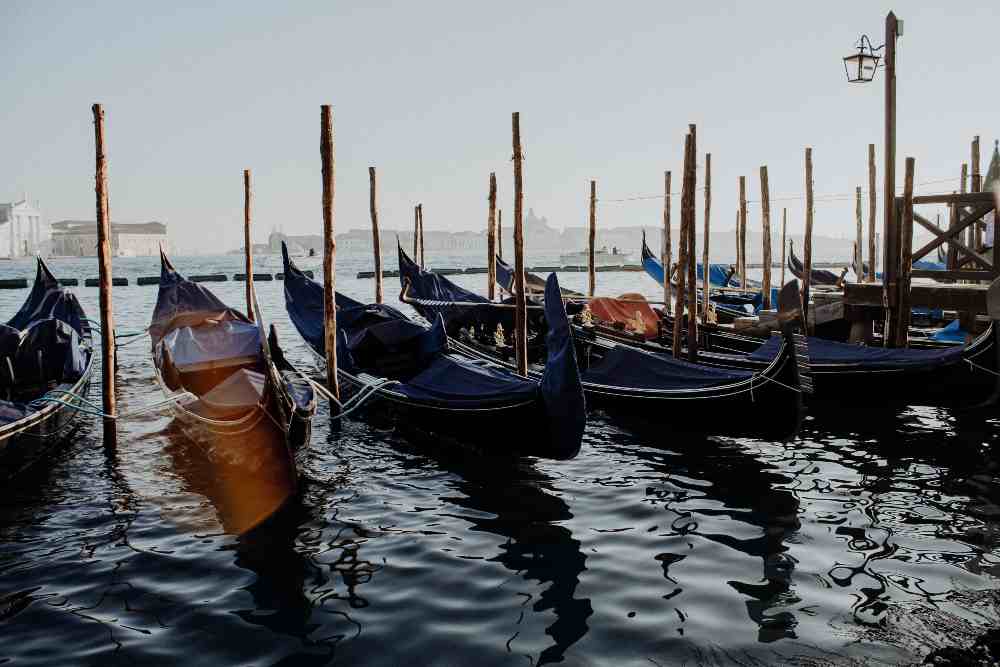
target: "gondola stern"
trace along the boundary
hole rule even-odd
[[[547,360],[545,371],[539,386],[545,408],[553,458],[565,459],[574,457],[579,452],[586,423],[586,403],[568,319],[566,315],[556,274],[552,272],[546,282],[545,297],[545,314],[548,324],[548,332],[546,336]]]

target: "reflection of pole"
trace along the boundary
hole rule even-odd
[[[884,281],[884,300],[888,307],[887,317],[889,333],[884,337],[885,345],[892,347],[896,339],[895,330],[897,319],[894,315],[897,304],[897,279],[899,267],[899,231],[897,223],[895,205],[896,107],[896,86],[895,63],[898,22],[894,13],[890,11],[886,17],[885,28],[885,123],[884,140],[885,144],[884,167],[885,172],[883,196],[884,204],[884,229],[883,233],[884,255],[883,269]]]

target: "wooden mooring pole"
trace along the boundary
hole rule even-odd
[[[869,144],[868,151],[869,183],[868,187],[869,203],[868,255],[868,270],[866,278],[868,282],[876,282],[876,259],[877,255],[876,248],[876,222],[877,210],[875,144]]]
[[[665,311],[669,313],[671,309],[671,271],[672,257],[671,234],[671,171],[664,171],[664,178],[663,232],[661,262],[664,269],[663,283],[664,305]]]
[[[890,10],[885,21],[884,60],[885,69],[884,140],[883,227],[883,300],[887,307],[887,318],[888,326],[884,340],[885,346],[892,346],[894,338],[891,334],[895,324],[892,315],[896,307],[898,264],[898,227],[896,223],[895,196],[896,128],[896,44],[899,26],[897,18]]]
[[[95,184],[100,291],[99,296],[102,348],[102,405],[105,416],[103,422],[103,441],[105,447],[117,447],[116,420],[117,416],[116,383],[116,344],[115,340],[112,295],[112,280],[109,205],[107,190],[107,172],[104,131],[104,113],[102,105],[95,103],[92,107],[95,130]]]
[[[489,209],[488,214],[487,237],[487,250],[488,254],[487,261],[488,298],[492,301],[495,297],[496,279],[496,237],[497,233],[496,218],[496,201],[497,189],[495,172],[490,172],[488,201]]]
[[[412,260],[419,265],[420,262],[419,257],[420,221],[419,216],[419,205],[415,205],[414,208],[413,255]]]
[[[739,176],[739,216],[738,220],[739,234],[739,242],[738,255],[740,264],[738,268],[741,284],[741,288],[743,292],[747,292],[747,282],[746,269],[747,265],[746,252],[747,199],[746,190],[746,176]]]
[[[376,168],[370,165],[369,170],[370,194],[370,213],[372,226],[373,242],[374,275],[375,281],[375,303],[379,304],[383,303],[383,277],[381,257],[380,237],[377,202],[377,183]]]
[[[253,253],[251,229],[252,219],[252,177],[250,169],[244,169],[243,174],[244,196],[244,233],[245,255],[245,284],[247,315],[250,321],[256,321],[256,316],[254,312],[253,299]]]
[[[330,105],[321,105],[321,131],[320,148],[322,167],[322,211],[324,226],[323,285],[324,320],[324,346],[327,369],[327,386],[339,401],[340,396],[337,369],[337,316],[335,304],[335,280],[336,250],[334,208],[335,182],[335,161],[332,113]]]
[[[982,177],[980,171],[980,138],[977,134],[972,141],[971,152],[972,173],[971,182],[971,192],[978,193],[982,191]],[[978,252],[983,247],[983,231],[978,221],[969,228],[968,246]]]
[[[515,283],[516,297],[515,322],[515,352],[518,374],[527,375],[527,342],[526,319],[526,301],[524,287],[523,211],[523,158],[520,133],[519,112],[512,112],[512,139],[515,189],[514,208]]]
[[[805,235],[803,245],[803,275],[802,296],[803,320],[805,324],[806,331],[811,333],[809,318],[810,290],[812,258],[813,201],[813,176],[812,147],[806,147],[805,153],[806,206],[805,215]]]
[[[687,219],[685,212],[685,196],[682,191],[682,204],[681,221],[678,238],[677,287],[675,298],[674,315],[674,324],[672,342],[672,352],[674,357],[679,359],[682,355],[682,336],[685,310],[686,285],[688,254],[687,244],[688,234],[686,227]],[[684,160],[684,181],[686,184],[686,176],[690,159],[691,133],[686,134]]]
[[[596,181],[591,179],[590,184],[589,213],[588,250],[588,297],[594,297],[596,286],[595,254],[596,234]]]
[[[703,237],[702,271],[703,295],[702,322],[707,324],[710,307],[710,266],[709,262],[710,246],[710,224],[711,202],[711,153],[706,153],[705,168],[705,187]]]
[[[502,209],[497,209],[497,227],[496,231],[497,243],[497,257],[503,260],[503,245],[502,222]]]
[[[900,251],[898,288],[899,292],[898,303],[898,321],[895,333],[895,343],[898,348],[907,346],[911,312],[911,297],[910,292],[912,265],[913,202],[913,186],[915,166],[915,158],[907,157],[905,163],[904,190],[902,214],[899,243]]]
[[[695,124],[689,124],[690,147],[685,162],[684,192],[682,196],[683,215],[687,215],[687,293],[688,315],[687,321],[688,341],[688,360],[694,363],[697,359],[698,339],[697,279],[696,266],[697,262],[696,239],[696,212],[695,195],[697,175],[696,157],[697,153],[696,128]]]
[[[422,203],[417,205],[417,212],[419,223],[419,264],[422,270],[425,268],[425,248],[424,225]]]
[[[856,186],[856,237],[854,257],[856,272],[856,280],[863,283],[865,272],[863,266],[863,235],[862,190],[861,186]]]
[[[787,208],[783,208],[782,213],[781,242],[781,262],[780,287],[783,287],[785,283],[786,255],[787,241],[786,242],[787,219]]]
[[[762,290],[762,307],[768,311],[771,307],[771,237],[769,187],[767,165],[760,166],[760,177],[762,220],[762,263],[763,267]]]

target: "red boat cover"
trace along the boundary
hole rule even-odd
[[[623,323],[626,329],[632,332],[641,334],[648,339],[656,338],[658,334],[658,326],[659,318],[641,294],[629,293],[616,298],[610,298],[604,297],[591,300],[589,306],[591,311],[596,319],[606,323]]]

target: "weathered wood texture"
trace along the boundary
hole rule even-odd
[[[683,205],[688,219],[686,227],[688,236],[687,243],[688,261],[687,270],[688,336],[688,358],[692,363],[697,360],[698,337],[697,288],[696,267],[697,261],[696,238],[696,210],[695,197],[697,174],[696,158],[697,154],[697,139],[696,128],[695,124],[689,124],[690,148],[685,167],[685,187],[686,195],[682,194]]]
[[[253,249],[251,229],[252,221],[252,176],[250,170],[246,169],[243,172],[244,198],[244,240],[245,272],[246,280],[245,289],[246,311],[248,318],[252,321],[256,320],[253,303]]]
[[[771,240],[770,207],[768,171],[766,166],[760,166],[760,179],[762,226],[762,263],[764,267],[762,282],[762,288],[763,296],[762,307],[768,311],[771,307]]]
[[[786,257],[787,239],[786,241],[787,223],[787,208],[782,208],[781,249],[781,262],[780,287],[783,287],[785,283]]]
[[[519,112],[512,112],[512,140],[514,171],[514,186],[515,190],[514,205],[515,282],[516,297],[515,320],[515,353],[518,372],[526,376],[527,368],[526,304],[524,286],[523,214],[523,157],[520,133]]]
[[[324,226],[324,248],[323,261],[324,345],[327,369],[327,385],[338,401],[340,397],[337,369],[336,341],[337,335],[335,296],[336,284],[335,280],[336,250],[334,209],[335,157],[332,113],[330,105],[321,105],[321,128],[320,149],[322,168],[322,211]]]
[[[862,203],[862,189],[859,185],[856,189],[856,239],[854,249],[854,260],[857,273],[856,277],[858,281],[864,281],[863,258],[863,236]]]
[[[675,358],[681,358],[683,343],[682,339],[683,323],[685,311],[686,286],[688,254],[686,220],[684,213],[684,197],[682,191],[682,210],[678,239],[677,286],[675,298],[674,315],[674,324],[672,344],[672,353]],[[691,137],[689,133],[685,138],[684,173],[686,175],[690,153]]]
[[[812,261],[812,241],[813,219],[813,173],[812,148],[808,146],[805,150],[805,179],[806,193],[805,216],[805,233],[803,245],[803,272],[802,297],[803,306],[802,311],[806,321],[806,329],[809,330],[808,313],[808,308],[810,292]]]
[[[589,209],[588,248],[588,296],[593,297],[595,293],[596,285],[596,274],[595,270],[596,262],[595,252],[596,236],[596,181],[591,179],[590,184]]]
[[[883,267],[885,298],[891,312],[896,306],[894,301],[897,295],[896,286],[898,270],[898,229],[894,204],[895,198],[896,122],[896,46],[898,23],[895,14],[891,11],[886,15],[884,48],[885,82],[885,93],[884,116],[885,120],[884,145],[884,166],[883,201],[884,205],[883,254],[884,258]],[[891,345],[894,340],[892,335],[885,336],[886,345]],[[892,327],[893,319],[890,315],[888,323]]]
[[[671,272],[672,256],[671,233],[671,171],[664,171],[663,232],[661,262],[664,268],[663,291],[664,308],[669,313],[671,309]]]
[[[747,291],[747,279],[746,272],[747,268],[746,245],[747,207],[746,180],[746,176],[739,176],[739,220],[738,225],[739,231],[738,250],[737,250],[739,261],[738,271],[740,278],[742,291]]]
[[[487,232],[487,267],[488,297],[492,302],[496,295],[496,237],[497,233],[496,222],[496,204],[497,188],[495,172],[490,172],[489,182],[488,207],[489,205]]]
[[[869,202],[868,221],[868,263],[867,282],[874,282],[876,278],[877,257],[876,246],[876,223],[877,209],[875,144],[869,144],[868,151],[869,174],[868,187]]]
[[[383,277],[381,257],[380,238],[377,199],[377,181],[376,168],[370,165],[369,170],[370,194],[370,214],[372,226],[373,242],[374,275],[375,281],[375,302],[380,305],[383,301]]]
[[[116,343],[115,339],[112,294],[111,238],[107,184],[107,169],[105,148],[104,113],[102,105],[95,103],[92,107],[95,131],[95,187],[98,245],[99,277],[99,299],[102,348],[101,352],[102,368],[102,407],[106,416],[103,421],[103,439],[105,447],[115,447],[117,443],[116,417],[117,413],[116,386]]]
[[[703,300],[701,317],[703,323],[707,323],[711,304],[710,299],[710,290],[711,290],[709,265],[710,245],[711,186],[711,153],[706,153],[705,164],[705,188],[703,232],[702,275]]]
[[[907,345],[911,313],[910,294],[912,263],[913,209],[913,187],[915,164],[914,158],[908,157],[905,162],[904,189],[902,212],[902,222],[900,232],[900,271],[899,275],[898,320],[895,343],[899,348]]]

